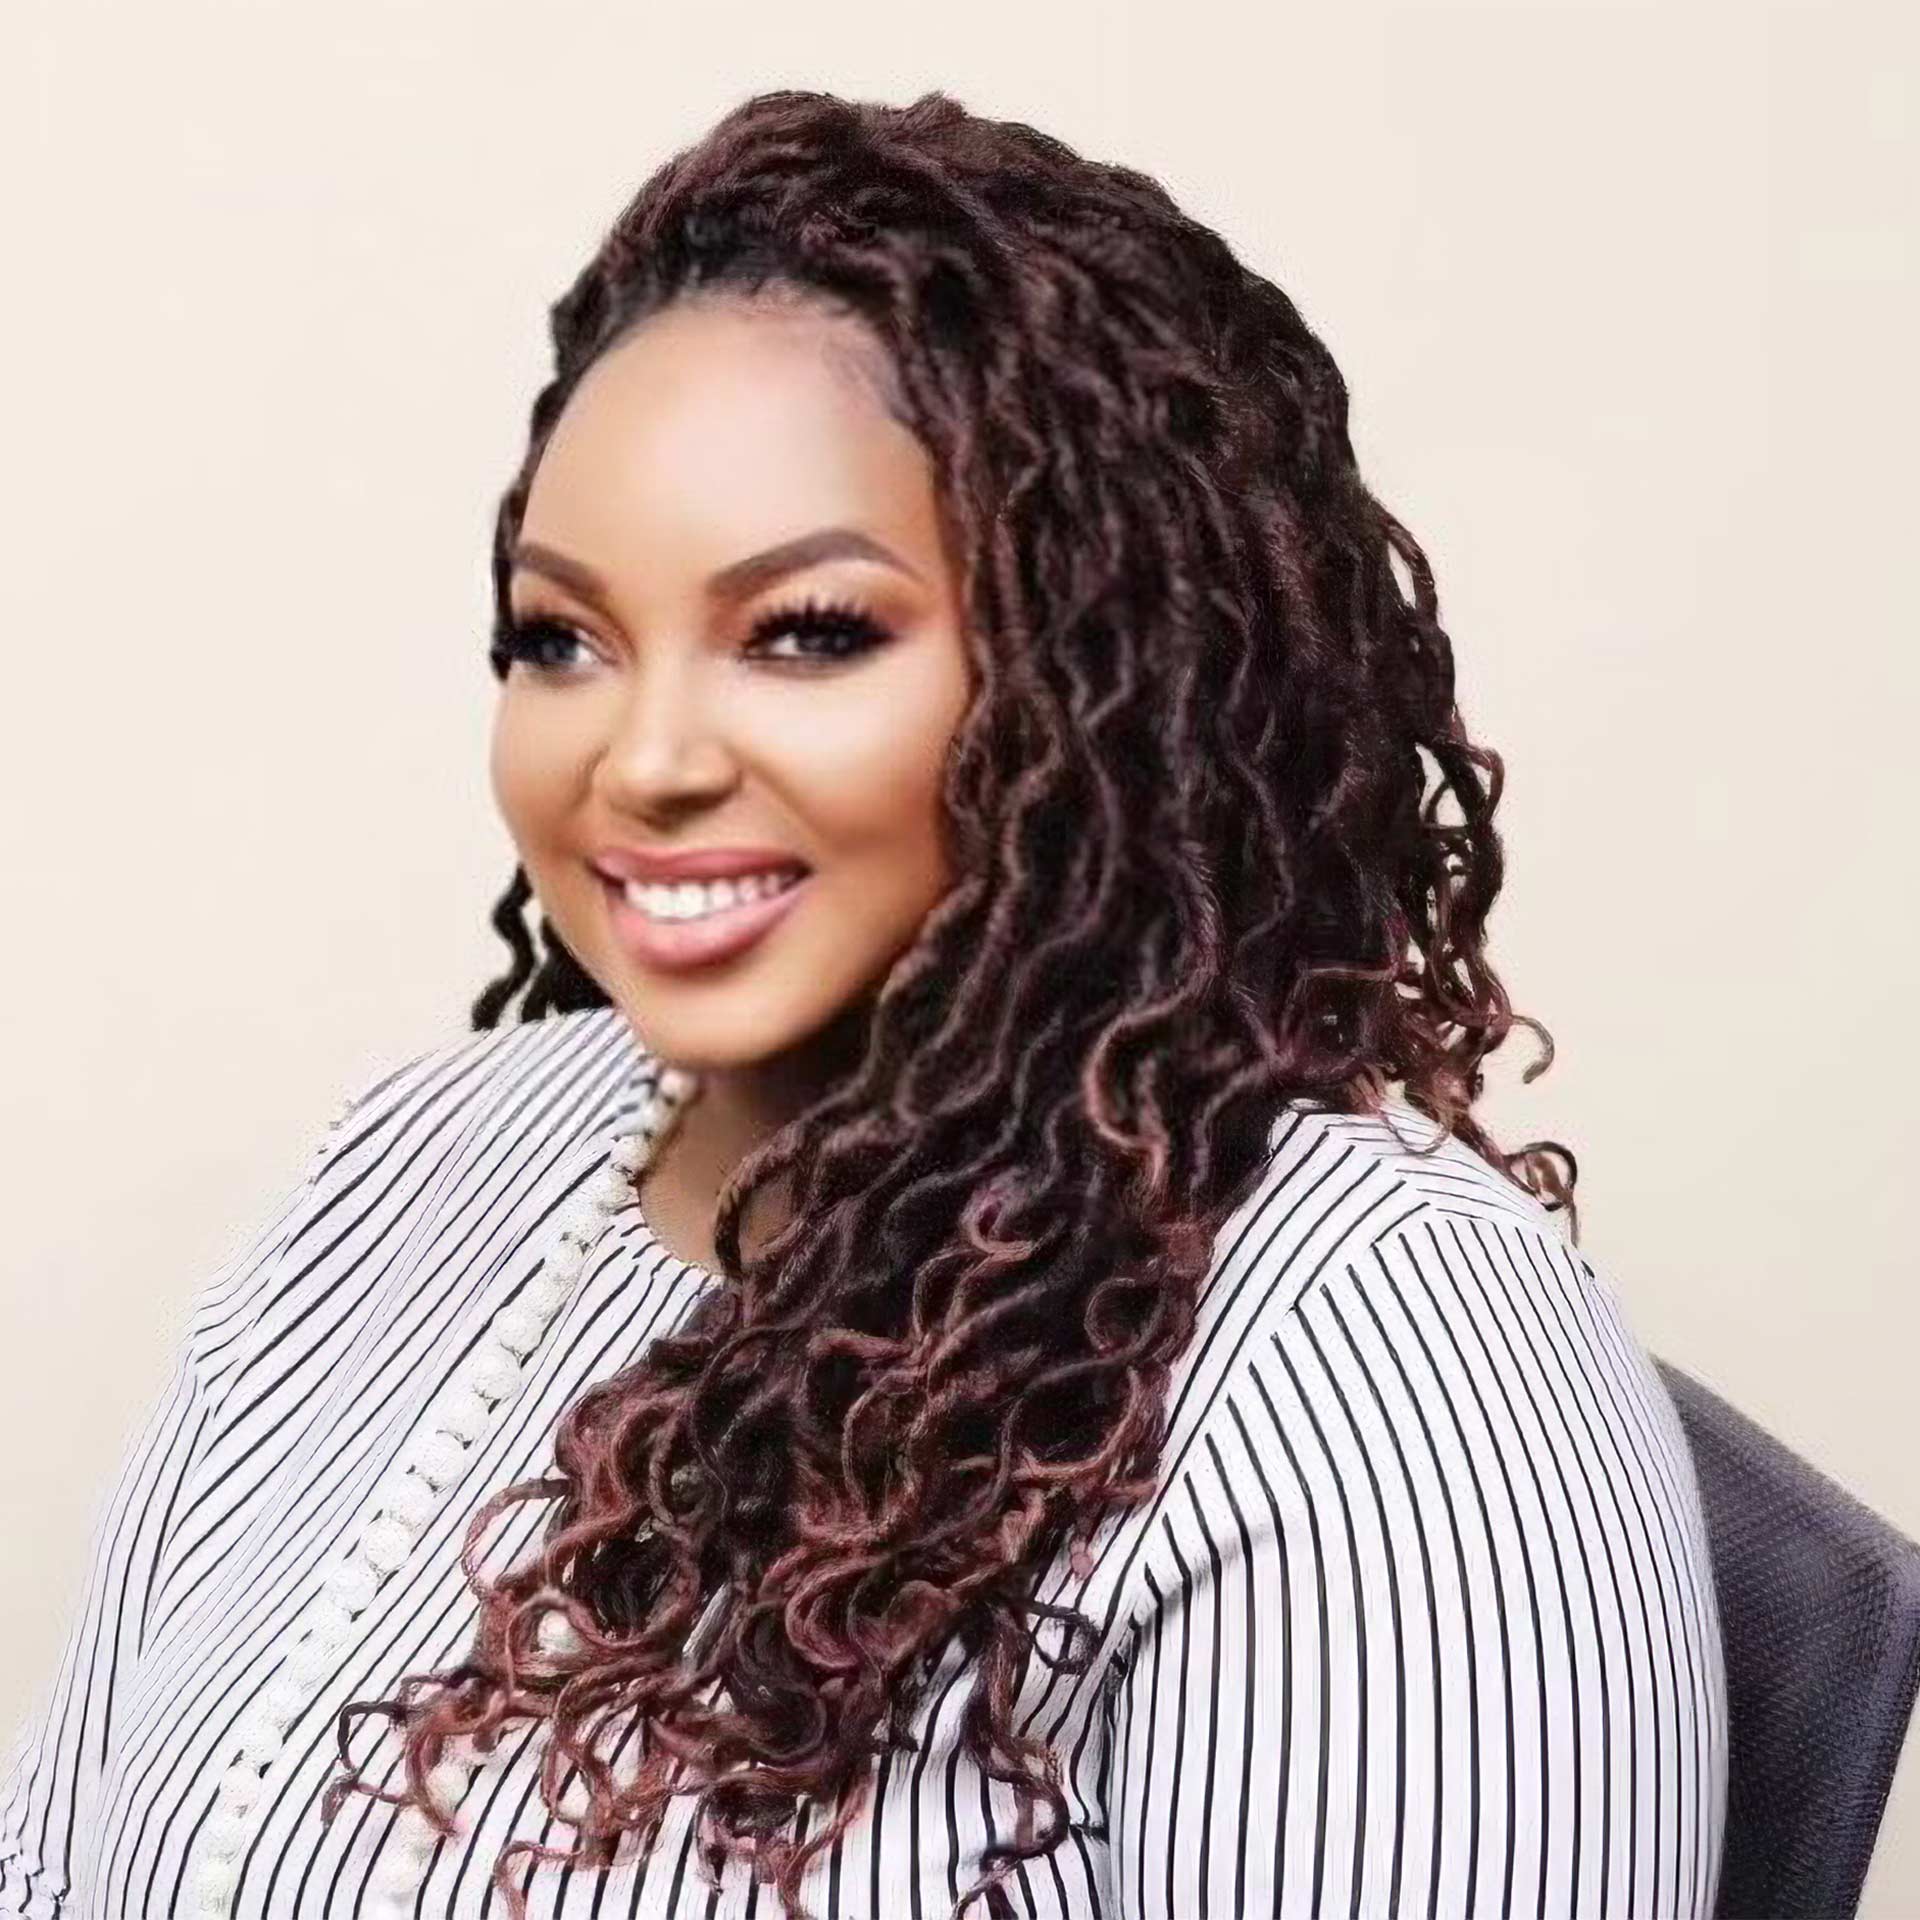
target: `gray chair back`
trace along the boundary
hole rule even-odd
[[[1729,1699],[1730,1743],[1727,1821],[1718,1910],[1719,1920],[1844,1920],[1855,1913],[1920,1679],[1920,1548],[1698,1381],[1674,1366],[1660,1364],[1691,1446],[1704,1507],[1722,1626]]]

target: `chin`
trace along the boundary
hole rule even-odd
[[[677,983],[666,985],[625,983],[613,995],[647,1050],[667,1064],[693,1074],[738,1072],[801,1052],[824,1039],[851,1008],[838,1004],[804,1006],[766,995],[755,1005],[755,989],[745,984],[705,992]]]

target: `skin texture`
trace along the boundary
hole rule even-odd
[[[514,618],[559,620],[578,640],[513,664],[497,704],[489,767],[496,800],[538,900],[566,944],[655,1053],[704,1082],[650,1171],[640,1199],[654,1232],[679,1256],[711,1267],[717,1197],[742,1157],[812,1100],[860,1048],[873,995],[952,881],[938,803],[948,747],[975,687],[953,560],[943,537],[930,458],[888,406],[858,322],[815,311],[717,298],[684,300],[651,317],[592,367],[555,425],[529,492],[520,543],[554,550],[592,571],[600,591],[565,585],[531,562],[516,563],[509,593]],[[748,953],[684,975],[644,968],[616,939],[593,851],[612,845],[660,850],[743,845],[781,847],[813,867],[806,898]],[[883,543],[906,569],[859,557],[824,560],[727,604],[707,600],[713,572],[794,537],[845,525]],[[816,597],[869,614],[890,637],[845,661],[808,662],[823,649],[803,633],[771,636],[755,656],[744,644],[762,614]]]

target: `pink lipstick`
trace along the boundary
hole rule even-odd
[[[776,893],[687,919],[667,920],[652,917],[628,900],[623,883],[602,875],[609,902],[613,931],[627,953],[640,965],[669,972],[691,971],[732,959],[752,949],[793,910],[813,876],[788,868],[788,882]]]

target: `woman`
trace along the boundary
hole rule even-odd
[[[0,1912],[31,1915],[775,1915],[1708,1914],[1715,1894],[1725,1755],[1724,1687],[1702,1523],[1676,1419],[1605,1282],[1569,1236],[1572,1158],[1551,1144],[1503,1154],[1469,1111],[1514,1015],[1483,946],[1501,875],[1498,756],[1466,737],[1426,561],[1356,474],[1338,371],[1290,303],[1144,178],[932,94],[898,111],[787,91],[753,98],[648,182],[552,315],[557,362],[495,532],[495,791],[521,861],[496,918],[516,957],[463,1034],[389,1072],[348,1106],[287,1203],[199,1295],[178,1372],[113,1500],[70,1651],[0,1800]]]

